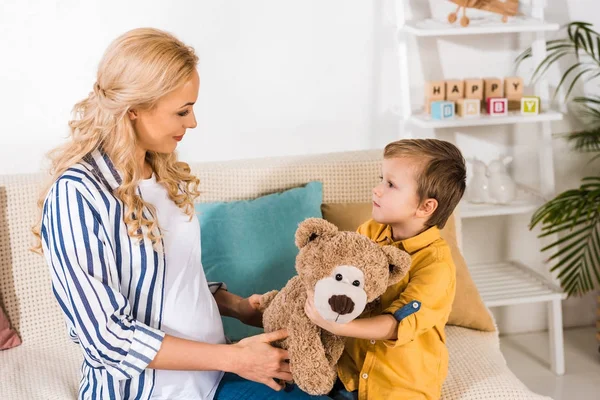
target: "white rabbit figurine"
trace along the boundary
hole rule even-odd
[[[467,187],[467,200],[472,203],[487,203],[491,201],[489,191],[489,182],[486,164],[482,161],[475,158],[467,160],[473,164],[473,175]]]
[[[515,199],[516,193],[516,184],[507,172],[506,167],[514,158],[507,156],[492,161],[487,168],[488,169],[489,185],[489,192],[490,196],[495,203],[502,204],[508,204]]]

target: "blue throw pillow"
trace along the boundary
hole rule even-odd
[[[262,294],[274,289],[281,289],[295,273],[295,260],[298,250],[295,245],[295,233],[299,223],[310,217],[322,218],[321,208],[322,198],[322,182],[313,181],[304,186],[246,201],[207,203],[196,204],[195,208],[201,225],[201,238],[202,262],[208,281],[225,282],[230,292],[245,297],[255,294]],[[225,333],[231,340],[237,341],[249,336],[262,333],[262,329],[247,326],[232,318],[223,317]]]

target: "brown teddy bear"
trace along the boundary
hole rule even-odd
[[[347,323],[359,316],[367,305],[382,295],[388,287],[400,281],[410,269],[410,255],[393,246],[380,246],[368,238],[355,232],[342,232],[334,225],[322,219],[310,218],[301,223],[296,233],[295,242],[300,251],[296,259],[297,276],[293,277],[282,290],[265,293],[260,306],[264,310],[263,323],[266,333],[287,328],[289,337],[276,344],[289,351],[292,375],[296,384],[307,393],[314,395],[326,394],[330,392],[337,378],[336,365],[343,351],[345,339],[323,330],[311,322],[304,311],[308,288],[313,288],[315,306],[324,319],[341,323]]]

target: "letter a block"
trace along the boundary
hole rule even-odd
[[[460,80],[446,80],[446,100],[451,101],[456,101],[464,97],[464,81]]]
[[[535,115],[539,114],[540,110],[540,98],[536,96],[524,96],[521,100],[521,115]]]
[[[480,116],[480,110],[481,102],[476,99],[459,99],[456,103],[456,114],[461,117],[466,118],[474,118]]]
[[[487,110],[489,115],[494,116],[508,116],[508,100],[505,98],[489,98],[487,101]]]
[[[436,101],[431,103],[431,114],[433,119],[439,120],[453,118],[455,114],[454,102],[446,101]]]

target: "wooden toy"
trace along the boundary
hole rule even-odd
[[[454,102],[448,101],[435,101],[431,103],[431,115],[433,119],[439,119],[437,120],[453,118],[455,114],[455,109]]]
[[[474,99],[483,100],[483,79],[465,79],[465,93],[464,98],[470,99]]]
[[[427,81],[425,92],[425,110],[430,115],[432,111],[431,106],[433,102],[446,101],[455,103],[454,112],[461,117],[471,117],[479,115],[484,112],[495,115],[507,115],[507,111],[519,111],[524,110],[521,100],[523,96],[523,79],[519,77],[508,77],[503,79],[499,78],[471,79],[460,80],[454,79],[449,80]],[[493,109],[489,99],[502,99],[501,104],[496,105],[497,109]],[[474,102],[461,102],[464,100],[478,100],[482,103],[476,107]],[[443,118],[439,109],[437,119]],[[539,110],[539,101],[537,106]],[[529,112],[533,112],[534,108]]]
[[[452,25],[458,18],[458,14],[461,8],[463,10],[460,22],[461,26],[465,27],[469,25],[470,21],[466,14],[466,8],[473,8],[488,11],[502,15],[502,20],[505,24],[508,20],[508,16],[513,16],[517,15],[519,4],[519,0],[449,0],[457,5],[456,11],[448,15],[448,20]]]
[[[472,118],[480,116],[481,101],[476,99],[458,99],[456,102],[456,115],[466,118]]]
[[[536,96],[524,96],[521,100],[521,115],[535,115],[539,114],[540,110],[540,98]]]
[[[442,81],[430,81],[426,82],[425,99],[425,107],[428,114],[431,110],[431,103],[435,101],[441,101],[446,99],[446,85],[445,81],[441,80]]]
[[[488,98],[487,101],[487,111],[489,115],[494,116],[508,116],[508,100],[505,98]]]
[[[504,80],[504,97],[508,99],[508,111],[519,111],[521,108],[521,99],[523,96],[523,82],[522,78],[518,77],[506,77]]]
[[[460,80],[446,80],[446,100],[453,101],[464,98],[464,89],[465,85],[464,81]]]
[[[519,77],[506,77],[504,80],[504,97],[510,100],[520,100],[523,96],[523,79]]]
[[[484,81],[484,99],[486,102],[488,98],[495,97],[503,97],[503,93],[502,80],[497,78],[485,78]]]

